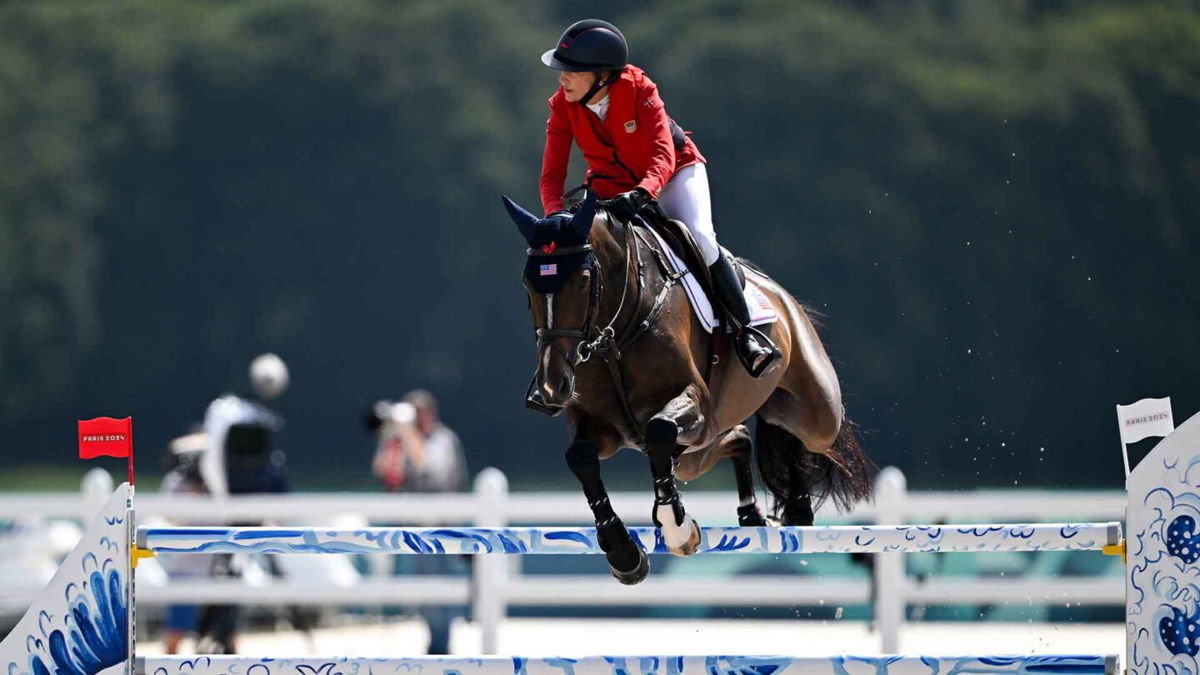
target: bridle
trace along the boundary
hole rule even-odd
[[[599,258],[593,256],[593,272],[589,286],[588,305],[585,312],[585,324],[578,329],[564,328],[536,328],[538,354],[543,353],[547,343],[567,360],[573,368],[588,361],[597,353],[603,353],[615,347],[615,324],[623,312],[629,289],[629,266],[633,258],[630,254],[630,237],[626,236],[626,252],[623,278],[627,281],[622,284],[622,295],[618,306],[610,320],[603,328],[596,330],[599,320],[600,302],[604,287],[604,270]],[[526,250],[527,255],[533,257],[557,257],[593,251],[591,244],[558,248],[551,252],[532,248]],[[574,349],[569,351],[561,349],[553,340],[563,337],[576,341]]]
[[[593,261],[594,270],[584,326],[577,329],[536,328],[538,351],[544,353],[546,342],[560,336],[576,341],[573,355],[550,343],[574,367],[597,356],[605,363],[630,432],[641,446],[642,439],[623,379],[620,366],[621,353],[651,328],[664,306],[670,291],[688,271],[674,271],[667,262],[663,253],[631,222],[622,225],[625,229],[624,244],[625,248],[622,296],[617,308],[605,326],[597,329],[604,280],[603,267],[598,257]],[[645,285],[642,249],[637,243],[639,239],[645,244],[662,270],[664,280],[649,310],[639,323],[636,318],[641,312],[641,298]],[[616,325],[623,313],[629,293],[632,265],[637,265],[635,306],[629,328],[619,340],[616,334]],[[526,406],[555,417],[563,407],[547,404],[536,391],[536,375],[527,391]],[[592,251],[590,243],[578,246],[566,247],[549,252],[539,249],[528,249],[527,255],[535,257],[552,257]]]

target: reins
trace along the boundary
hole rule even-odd
[[[562,329],[538,328],[536,332],[540,351],[546,340],[556,337],[565,337],[577,340],[574,358],[551,343],[574,367],[597,356],[605,363],[629,430],[640,447],[644,442],[625,387],[620,365],[623,352],[650,329],[661,312],[671,289],[688,271],[673,272],[663,255],[633,222],[621,224],[625,229],[625,249],[622,294],[617,308],[605,326],[597,330],[604,281],[603,266],[598,256],[595,261],[596,274],[592,280],[586,324],[580,329]],[[639,323],[636,320],[642,309],[641,295],[645,286],[644,269],[639,240],[648,247],[664,275],[664,282],[657,292],[649,310]],[[616,333],[616,325],[624,311],[632,284],[637,286],[636,299],[630,324],[633,328],[618,340]],[[593,250],[589,243],[580,246],[564,247],[551,252],[535,249],[527,251],[528,255],[540,257],[552,257]],[[635,262],[637,267],[636,280],[629,279]]]

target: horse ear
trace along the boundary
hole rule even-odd
[[[573,231],[579,236],[581,240],[587,240],[596,214],[597,200],[594,191],[589,189],[584,200],[572,218],[570,226]]]
[[[508,196],[502,195],[503,202],[510,217],[517,226],[527,243],[530,243],[537,224],[539,219],[509,198]]]

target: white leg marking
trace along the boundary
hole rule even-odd
[[[682,524],[676,525],[673,508],[669,505],[659,505],[655,507],[657,520],[662,524],[661,530],[664,541],[671,548],[681,548],[688,543],[694,527],[692,517],[686,513]]]

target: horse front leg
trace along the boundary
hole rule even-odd
[[[598,543],[605,554],[612,574],[621,584],[632,585],[640,582],[648,576],[649,566],[647,555],[633,540],[625,525],[612,508],[606,489],[601,478],[599,461],[600,445],[590,438],[581,425],[566,452],[567,464],[580,483],[595,520]]]
[[[681,556],[693,555],[698,549],[701,537],[698,525],[685,510],[675,482],[675,468],[677,458],[687,446],[696,441],[704,426],[699,390],[694,383],[673,399],[647,423],[645,441],[654,483],[655,498],[652,516],[654,524],[660,529],[664,542],[671,553]]]

